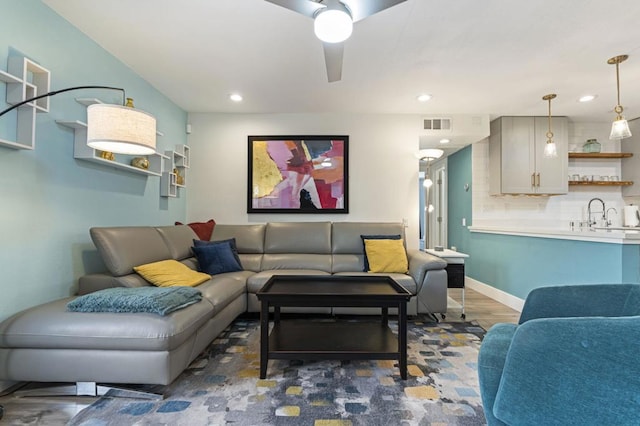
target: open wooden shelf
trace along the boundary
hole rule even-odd
[[[611,152],[599,153],[574,152],[569,152],[568,155],[569,158],[596,159],[611,159],[628,158],[634,155],[631,153],[615,153]]]
[[[568,183],[569,185],[584,186],[629,186],[634,184],[630,181],[569,181]]]

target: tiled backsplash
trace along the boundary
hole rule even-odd
[[[620,186],[600,187],[592,186],[569,186],[569,194],[553,196],[517,196],[511,195],[493,196],[489,195],[489,179],[490,167],[489,162],[488,139],[473,144],[472,153],[472,190],[473,226],[540,228],[553,228],[568,229],[571,221],[579,222],[587,219],[587,207],[589,200],[597,196],[605,202],[607,210],[612,207],[618,212],[610,211],[609,216],[614,226],[622,226],[622,207],[631,203],[639,205],[640,199],[622,198]],[[569,150],[581,152],[583,143],[588,139],[596,138],[602,145],[602,152],[619,152],[619,142],[608,140],[610,123],[570,123],[569,130]],[[621,176],[621,161],[617,159],[598,160],[570,159],[568,175]],[[600,206],[593,205],[592,209],[601,210]]]

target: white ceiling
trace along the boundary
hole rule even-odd
[[[306,112],[411,113],[430,115],[455,114],[524,115],[547,115],[547,103],[540,98],[549,92],[559,94],[552,104],[553,115],[566,115],[577,121],[612,121],[615,103],[615,67],[606,63],[609,57],[627,53],[631,57],[620,66],[622,104],[627,118],[640,117],[640,1],[636,0],[410,0],[355,23],[352,37],[346,41],[342,81],[328,84],[321,42],[315,38],[311,19],[263,0],[42,0],[46,4],[126,64],[186,111],[255,113]],[[422,105],[415,100],[418,93],[432,93],[434,99]],[[591,92],[599,97],[591,103],[577,103],[578,97]],[[238,91],[245,97],[242,103],[230,102],[228,94]]]

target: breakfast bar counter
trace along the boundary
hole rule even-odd
[[[628,228],[595,228],[587,229],[576,228],[572,230],[568,228],[547,228],[525,227],[508,227],[486,226],[470,226],[468,229],[472,232],[520,236],[558,239],[584,241],[606,243],[640,245],[640,227]]]

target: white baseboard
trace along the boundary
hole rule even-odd
[[[519,298],[496,288],[466,276],[465,279],[465,286],[476,291],[501,303],[521,313],[524,303],[524,299]]]

